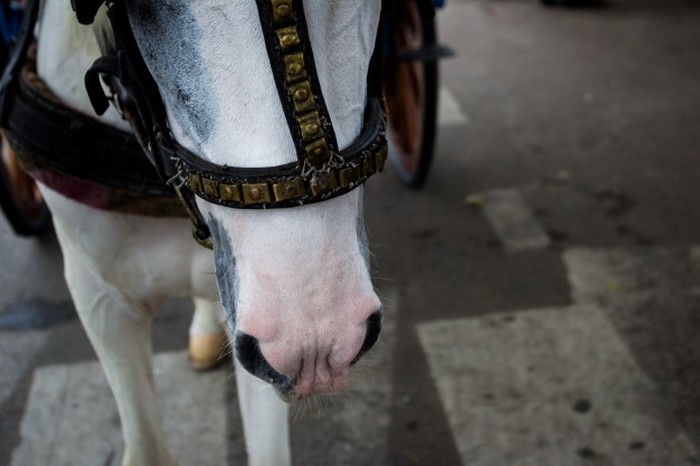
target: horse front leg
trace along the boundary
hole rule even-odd
[[[166,444],[165,437],[159,420],[152,369],[152,354],[150,332],[153,310],[147,304],[131,301],[123,293],[91,271],[82,266],[79,259],[64,250],[66,280],[82,323],[100,361],[117,404],[125,443],[125,451],[122,464],[126,466],[170,466],[176,463]]]
[[[196,370],[208,370],[218,367],[223,358],[226,348],[227,338],[225,330],[221,323],[222,311],[220,304],[201,298],[194,298],[194,315],[189,330],[189,354],[192,367]]]
[[[243,423],[245,441],[249,466],[291,466],[291,452],[289,431],[288,406],[276,394],[271,385],[251,375],[236,362],[236,378],[239,404]]]

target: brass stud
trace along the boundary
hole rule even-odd
[[[339,179],[341,187],[346,188],[356,181],[360,179],[361,175],[359,165],[358,166],[345,168],[339,171]]]
[[[296,76],[297,76],[301,73],[303,68],[302,67],[299,63],[291,63],[288,67],[288,71],[291,75]]]
[[[191,189],[196,192],[202,190],[201,179],[197,174],[193,173],[189,173],[188,176],[189,185],[190,189]]]
[[[296,113],[304,113],[311,110],[315,110],[316,106],[310,83],[306,80],[290,86],[289,92],[291,93]]]
[[[319,113],[314,111],[296,118],[300,128],[303,142],[307,142],[323,136],[321,129],[322,129]]]
[[[338,184],[335,172],[331,171],[312,180],[311,185],[312,194],[315,196],[327,193],[334,190],[338,187]]]
[[[232,184],[226,184],[222,183],[219,185],[220,195],[221,199],[225,201],[233,201],[240,202],[241,198],[240,190],[238,185]]]
[[[280,23],[288,20],[293,17],[293,11],[292,7],[291,0],[272,0],[274,21],[277,23]]]
[[[278,38],[282,51],[286,51],[295,46],[300,44],[299,36],[295,26],[289,26],[291,27],[284,28],[277,31]]]
[[[251,184],[242,184],[243,199],[246,204],[252,204],[267,203],[271,202],[270,194],[267,183],[255,183]]]
[[[286,4],[280,4],[276,9],[277,14],[280,16],[288,16],[291,10],[290,7]]]
[[[294,93],[294,97],[296,101],[303,101],[309,98],[309,93],[306,89],[300,88],[302,89],[297,89]]]
[[[287,82],[292,83],[306,78],[307,75],[304,64],[304,56],[302,52],[285,55],[284,57],[286,78]]]
[[[204,193],[208,196],[212,198],[219,198],[218,183],[214,180],[208,179],[206,178],[202,178],[203,187]]]
[[[277,201],[283,201],[293,199],[301,199],[305,194],[305,188],[301,177],[298,176],[293,178],[289,179],[273,184],[273,190]]]
[[[306,146],[305,148],[309,162],[315,166],[319,166],[324,164],[329,160],[331,155],[330,150],[324,138],[322,138]]]

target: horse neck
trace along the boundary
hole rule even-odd
[[[78,23],[68,1],[46,0],[42,2],[38,32],[37,73],[53,92],[57,96],[68,106],[81,112],[128,131],[129,126],[113,108],[100,117],[96,116],[84,86],[84,73],[101,54],[99,46],[93,30]]]
[[[164,0],[156,2],[129,0],[127,4],[134,33],[148,66],[160,88],[168,113],[170,125],[176,139],[191,150],[216,163],[247,167],[276,165],[296,161],[295,149],[281,106],[262,35],[256,3],[249,0],[215,0],[195,3],[190,0]],[[378,19],[378,3],[353,0],[307,0],[304,4],[320,82],[340,147],[349,145],[361,129],[366,98],[366,76]]]

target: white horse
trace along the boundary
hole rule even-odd
[[[213,333],[222,306],[231,338],[253,337],[258,343],[258,354],[236,356],[250,359],[262,355],[267,366],[293,383],[291,387],[279,387],[292,399],[340,391],[347,385],[349,369],[365,342],[369,318],[381,309],[370,279],[362,214],[362,187],[328,201],[288,209],[250,210],[232,209],[196,200],[213,233],[214,255],[192,240],[189,222],[182,219],[158,219],[95,209],[69,199],[43,186],[41,190],[52,212],[55,228],[64,255],[66,280],[80,318],[104,368],[119,409],[125,442],[124,465],[175,465],[156,414],[149,326],[160,302],[167,297],[194,297],[197,315],[191,328],[194,334]],[[295,147],[282,112],[263,39],[255,2],[247,0],[125,0],[134,34],[164,99],[169,123],[178,142],[211,162],[241,167],[271,166],[296,161]],[[349,145],[362,129],[367,89],[366,77],[379,20],[380,0],[307,0],[303,4],[319,77],[340,148]],[[68,0],[43,1],[38,32],[38,74],[65,103],[83,112],[93,114],[83,83],[83,75],[111,39],[103,10],[92,28],[78,25]],[[237,384],[250,465],[290,465],[287,405],[276,397],[259,394],[274,388],[237,366]],[[116,127],[127,128],[117,113],[111,110],[101,118]]]

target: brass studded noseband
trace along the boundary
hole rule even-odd
[[[110,103],[101,85],[101,78],[112,77],[106,83],[114,93],[117,106],[131,123],[149,159],[164,180],[173,188],[192,218],[196,237],[201,243],[209,239],[208,229],[196,205],[194,194],[210,202],[227,207],[244,208],[275,208],[299,206],[337,197],[359,186],[373,174],[382,170],[387,156],[386,119],[376,86],[368,85],[368,100],[361,135],[348,147],[340,151],[318,79],[304,13],[302,0],[256,0],[265,41],[279,96],[297,153],[297,162],[273,167],[243,168],[213,164],[186,149],[175,140],[170,131],[164,106],[156,83],[143,60],[128,19],[124,0],[107,0],[108,14],[114,32],[116,54],[99,58],[86,74],[86,84],[90,98],[98,114],[105,112]],[[85,24],[92,23],[97,10],[105,0],[72,0],[79,21]],[[382,46],[378,43],[375,56]]]

